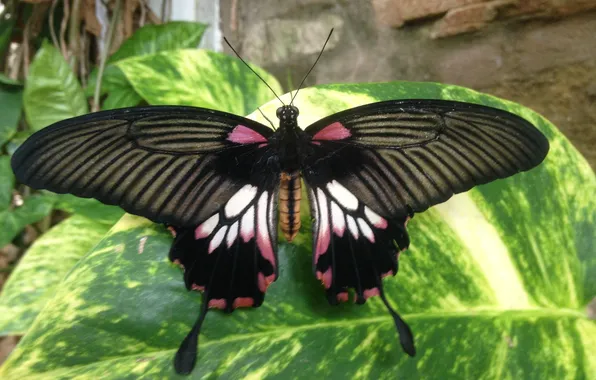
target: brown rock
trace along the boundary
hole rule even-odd
[[[517,6],[504,10],[502,16],[505,18],[547,18],[560,17],[569,15],[588,10],[596,9],[596,1],[592,0],[525,0],[519,2]]]
[[[385,25],[395,27],[399,27],[408,21],[427,18],[443,14],[449,11],[457,8],[488,1],[489,0],[429,0],[425,1],[411,0],[372,0],[372,4],[375,10],[378,21]]]
[[[498,12],[498,8],[513,4],[515,0],[493,1],[486,3],[475,4],[455,9],[449,10],[445,16],[435,24],[430,34],[431,38],[437,38],[446,37],[478,30],[485,26],[489,22],[496,18]]]
[[[314,19],[304,21],[291,19],[283,19],[267,20],[256,23],[247,28],[245,41],[242,47],[242,52],[245,58],[263,64],[286,64],[301,57],[318,54],[331,28],[335,28],[334,32],[329,41],[326,48],[327,52],[331,51],[338,43],[342,34],[343,20],[339,17],[332,14],[326,14]]]

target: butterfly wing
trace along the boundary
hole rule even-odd
[[[313,262],[316,273],[326,287],[329,301],[333,303],[346,300],[349,287],[355,289],[357,302],[362,303],[370,296],[380,295],[394,317],[405,349],[409,354],[414,352],[409,329],[387,303],[383,293],[381,280],[384,276],[397,274],[398,254],[409,246],[405,225],[415,212],[420,212],[474,186],[530,169],[539,164],[548,153],[548,140],[526,120],[507,112],[474,104],[436,100],[405,100],[374,103],[334,114],[311,125],[305,131],[310,138],[303,163],[303,175],[309,190],[311,210],[316,220],[313,227]]]
[[[262,302],[266,288],[277,276],[276,246],[277,242],[277,215],[276,210],[280,170],[275,159],[277,152],[267,144],[273,130],[254,121],[222,112],[198,108],[169,106],[122,109],[91,114],[59,122],[32,135],[15,153],[12,159],[12,167],[19,181],[35,188],[96,198],[104,203],[118,205],[127,211],[172,226],[175,236],[169,258],[184,268],[184,278],[187,288],[204,291],[203,309],[197,322],[181,346],[175,360],[177,372],[187,372],[194,366],[198,334],[207,309],[213,307],[231,311],[237,307],[259,306]]]
[[[185,281],[188,288],[210,289],[208,298],[213,306],[229,309],[235,305],[252,303],[257,307],[262,301],[265,284],[275,278],[276,215],[273,211],[279,182],[279,169],[265,165],[276,153],[268,147],[268,138],[274,133],[271,129],[254,121],[234,115],[202,108],[159,106],[115,110],[96,113],[61,121],[34,134],[16,151],[12,159],[12,166],[18,179],[31,187],[95,198],[105,203],[118,205],[127,211],[173,227],[177,233],[169,257],[185,267]]]
[[[548,141],[538,130],[525,120],[508,112],[474,104],[437,100],[401,100],[375,103],[355,108],[329,116],[308,127],[306,131],[312,138],[316,153],[311,156],[311,163],[304,163],[312,168],[312,178],[329,173],[336,173],[329,178],[336,178],[362,201],[377,212],[387,215],[405,217],[411,212],[421,212],[433,205],[446,201],[454,194],[466,191],[475,186],[531,169],[542,161],[548,152]]]
[[[157,106],[99,112],[58,122],[32,135],[13,155],[12,167],[19,181],[37,189],[46,189],[59,193],[70,193],[82,197],[93,197],[107,204],[118,205],[130,213],[146,217],[154,221],[182,227],[196,226],[217,210],[221,204],[246,184],[258,185],[261,177],[255,171],[254,163],[271,152],[263,148],[273,131],[264,125],[235,115],[200,108]]]

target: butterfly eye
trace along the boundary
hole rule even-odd
[[[277,117],[280,118],[282,117],[283,107],[281,107],[277,109],[276,114]]]
[[[290,106],[293,114],[296,116],[300,115],[299,114],[299,111],[297,107],[293,106]]]

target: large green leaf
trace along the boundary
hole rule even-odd
[[[174,21],[163,24],[155,25],[147,25],[135,31],[132,37],[125,41],[119,49],[109,58],[108,63],[113,63],[127,58],[153,54],[162,51],[174,50],[188,48],[197,48],[207,26],[201,23],[178,21]]]
[[[90,218],[97,222],[113,225],[116,221],[119,218],[123,215],[123,211],[118,207],[104,204],[92,198],[82,198],[69,194],[57,194],[49,192],[44,192],[44,193],[53,195],[55,202],[54,208],[60,210],[73,214]]]
[[[92,247],[96,245],[121,216],[124,212],[113,208],[111,220],[97,220],[76,214],[55,226],[35,241],[10,277],[0,294],[0,335],[21,335],[25,333],[48,300],[52,299],[61,280],[72,268]]]
[[[52,45],[46,42],[38,51],[30,66],[29,73],[25,86],[24,100],[25,115],[30,127],[35,131],[39,130],[55,122],[87,113],[88,109],[86,97],[75,75],[58,50]]]
[[[552,149],[544,163],[532,171],[479,187],[415,217],[410,223],[411,249],[400,256],[400,275],[385,280],[386,293],[413,328],[419,354],[411,359],[401,352],[392,321],[378,298],[371,299],[363,306],[349,304],[333,307],[327,304],[322,287],[312,274],[309,231],[310,219],[303,206],[304,229],[292,244],[281,243],[279,255],[280,278],[268,291],[264,306],[258,309],[237,311],[230,316],[215,311],[208,314],[201,338],[199,359],[192,378],[410,378],[557,379],[596,378],[596,323],[587,318],[584,308],[587,300],[595,295],[596,262],[594,258],[596,201],[591,195],[596,191],[596,178],[583,158],[556,129],[543,118],[521,106],[457,87],[425,83],[395,83],[385,84],[325,86],[302,90],[296,103],[301,111],[301,125],[345,108],[390,98],[435,98],[454,99],[490,105],[516,112],[531,121],[548,136]],[[0,377],[45,379],[88,378],[175,378],[172,366],[174,352],[192,324],[199,309],[199,295],[185,291],[179,269],[168,263],[166,257],[171,238],[164,228],[137,217],[127,216],[118,223],[100,244],[73,269],[0,372]],[[271,116],[278,105],[274,101],[262,109]]]
[[[15,134],[18,122],[20,118],[22,106],[23,91],[20,86],[8,85],[0,84],[0,148]]]
[[[40,220],[51,213],[54,202],[53,196],[41,195],[35,195],[25,199],[23,205],[12,210],[8,209],[4,210],[0,210],[0,247],[1,247],[13,240],[17,235],[26,225],[34,223]]]
[[[120,69],[114,64],[121,60],[136,56],[150,55],[158,52],[172,50],[197,47],[206,28],[205,23],[181,22],[170,22],[158,25],[147,25],[139,29],[127,40],[121,46],[109,59],[102,78],[102,94],[108,93],[103,105],[102,109],[111,109],[131,106],[135,106],[142,100],[129,83]],[[89,85],[86,91],[90,97],[94,94],[97,77],[97,69],[90,74]]]
[[[260,105],[273,97],[271,91],[239,60],[223,54],[202,50],[180,50],[155,54],[147,56],[120,61],[118,65],[124,72],[136,91],[150,104],[173,104],[203,107],[240,114],[252,112]],[[280,86],[273,76],[259,68],[253,67],[262,76],[277,93],[281,92]]]
[[[10,165],[10,157],[2,155],[0,158],[0,210],[7,210],[11,202],[12,197],[12,193],[15,183],[15,177]]]

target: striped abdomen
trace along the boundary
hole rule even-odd
[[[287,241],[291,242],[298,232],[301,224],[300,217],[301,187],[301,181],[299,172],[297,171],[292,173],[282,172],[280,178],[279,208],[280,224],[281,229]]]

